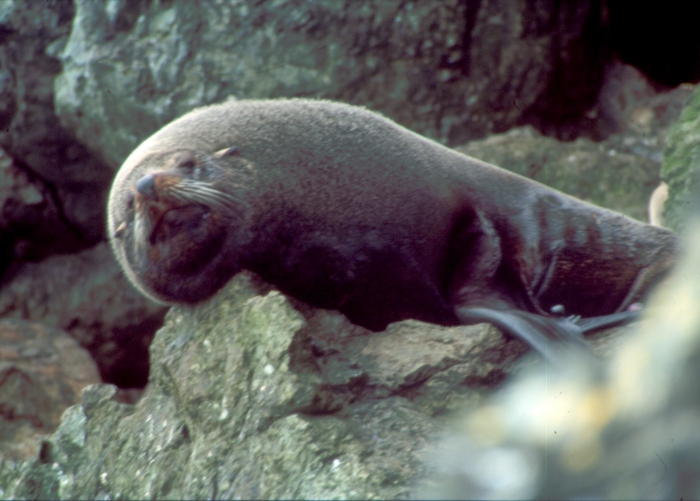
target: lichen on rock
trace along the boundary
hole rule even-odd
[[[5,495],[30,497],[37,494],[65,498],[235,497],[252,498],[394,498],[408,495],[412,484],[423,470],[418,451],[438,432],[445,411],[480,401],[480,392],[499,384],[527,347],[517,340],[504,341],[502,335],[490,325],[444,328],[408,321],[395,324],[382,333],[371,333],[351,324],[339,313],[307,308],[295,309],[285,297],[249,273],[241,273],[215,297],[195,308],[175,307],[169,312],[151,347],[152,367],[149,387],[135,406],[117,401],[113,385],[90,386],[84,391],[82,404],[67,409],[57,432],[43,444],[39,459],[20,465],[5,463],[0,470]]]

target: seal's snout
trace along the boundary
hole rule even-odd
[[[147,174],[138,180],[136,184],[136,189],[138,193],[148,198],[153,200],[157,200],[157,197],[155,189],[155,179],[153,175]]]

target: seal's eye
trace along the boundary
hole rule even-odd
[[[192,154],[188,153],[182,153],[176,157],[173,162],[174,168],[179,169],[177,168],[183,169],[190,170],[194,169],[197,165],[197,160]]]

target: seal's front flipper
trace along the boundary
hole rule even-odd
[[[526,342],[545,357],[550,362],[558,364],[568,359],[565,354],[575,352],[593,358],[593,354],[588,344],[583,338],[584,328],[574,321],[564,318],[556,319],[530,313],[520,310],[501,310],[479,307],[458,307],[455,311],[460,321],[465,324],[472,324],[484,322],[491,323],[507,334],[518,337]]]

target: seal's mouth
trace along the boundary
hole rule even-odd
[[[153,246],[173,239],[185,232],[189,234],[195,233],[204,223],[210,217],[211,211],[210,207],[198,204],[193,204],[172,208],[164,211],[156,221],[150,236],[150,241]]]
[[[205,267],[217,256],[226,237],[225,227],[219,224],[215,208],[200,203],[174,204],[172,200],[161,197],[158,202],[142,203],[140,212],[134,225],[135,255],[143,267],[156,273],[159,269],[185,276],[190,276]]]
[[[189,246],[208,240],[207,232],[211,232],[220,216],[237,210],[239,204],[234,196],[220,190],[211,183],[193,180],[171,172],[155,172],[144,175],[135,184],[135,193],[136,209],[139,214],[134,230],[139,242],[161,248],[163,243],[178,239],[172,244]]]

